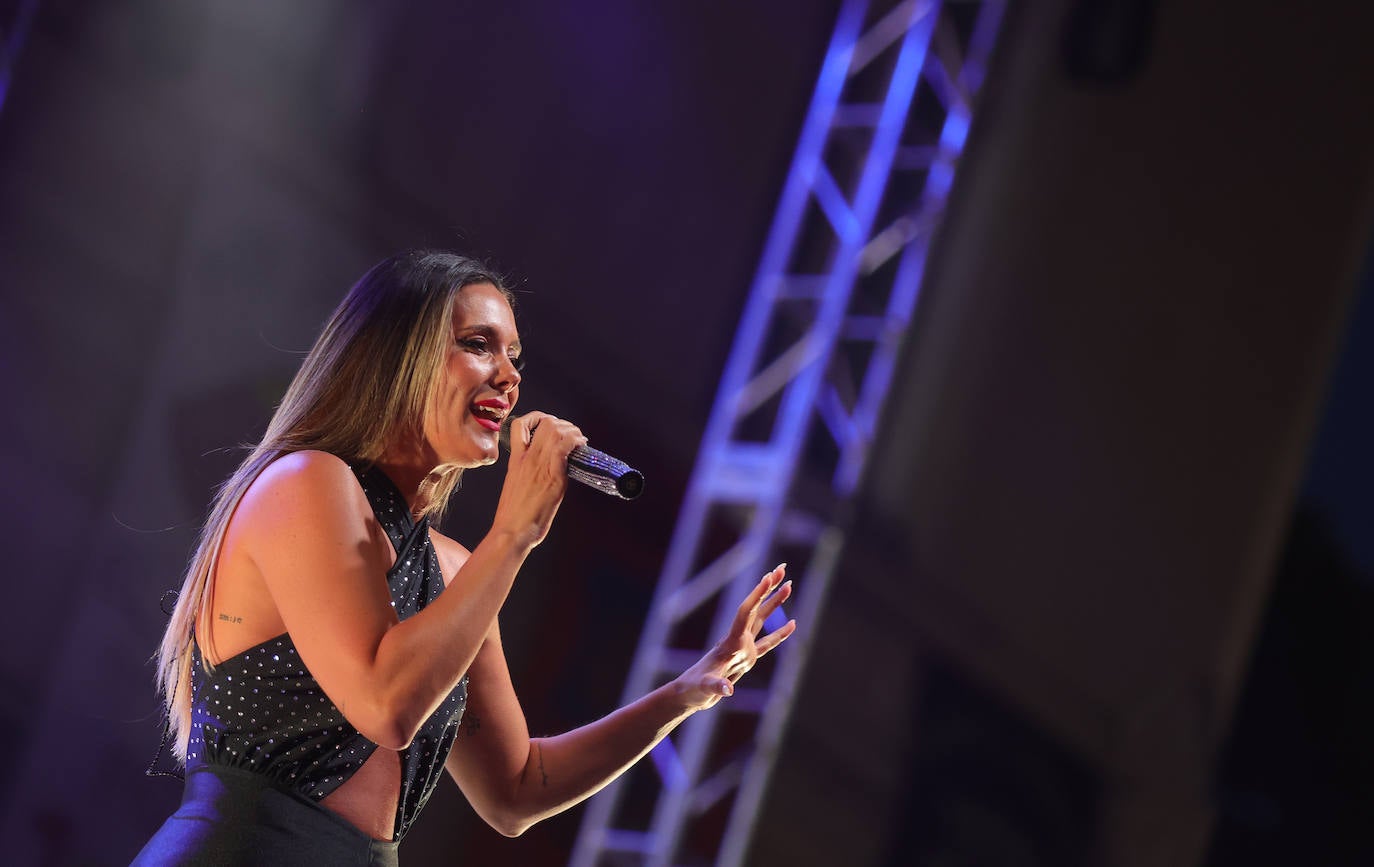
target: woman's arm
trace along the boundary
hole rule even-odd
[[[529,551],[543,538],[563,496],[567,453],[583,439],[575,427],[537,413],[514,422],[521,426],[539,418],[548,429],[529,445],[516,436],[493,528],[452,578],[450,589],[414,617],[398,622],[383,576],[394,558],[383,534],[380,545],[375,519],[351,469],[339,459],[321,452],[301,452],[285,456],[268,467],[245,496],[234,519],[243,535],[243,549],[264,579],[275,606],[302,659],[329,698],[362,734],[385,748],[403,749],[472,663]]]
[[[447,768],[478,813],[499,832],[513,837],[537,822],[577,804],[615,779],[692,713],[710,707],[733,692],[733,683],[796,629],[794,620],[760,639],[763,622],[790,595],[791,583],[783,583],[783,565],[766,575],[742,603],[729,633],[692,668],[662,687],[592,723],[554,737],[530,739],[525,719],[513,690],[497,630],[494,626],[473,664],[464,730],[448,759]]]

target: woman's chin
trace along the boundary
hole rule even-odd
[[[465,468],[472,468],[489,465],[496,462],[500,454],[499,433],[495,431],[489,431],[484,428],[474,431],[469,429],[463,438],[450,442],[447,449],[441,449],[442,463]]]
[[[474,443],[461,458],[455,462],[469,468],[473,468],[490,465],[496,462],[500,452],[498,443],[494,434],[489,443]]]

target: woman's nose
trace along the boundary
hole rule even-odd
[[[494,384],[501,392],[506,393],[512,390],[520,384],[522,378],[514,359],[505,356],[503,361],[499,363],[495,376]]]

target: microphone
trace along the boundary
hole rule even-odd
[[[644,478],[642,473],[619,460],[599,450],[584,445],[575,447],[569,455],[567,462],[567,473],[569,478],[603,493],[627,500],[634,500],[643,492]],[[510,427],[509,418],[501,425],[499,440],[502,447],[508,451],[510,447]]]

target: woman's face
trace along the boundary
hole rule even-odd
[[[453,337],[441,375],[437,398],[425,426],[425,436],[439,463],[471,467],[493,463],[499,452],[499,432],[502,420],[513,411],[519,395],[520,374],[517,369],[522,350],[512,310],[504,295],[489,282],[464,286],[455,299],[453,317]]]

